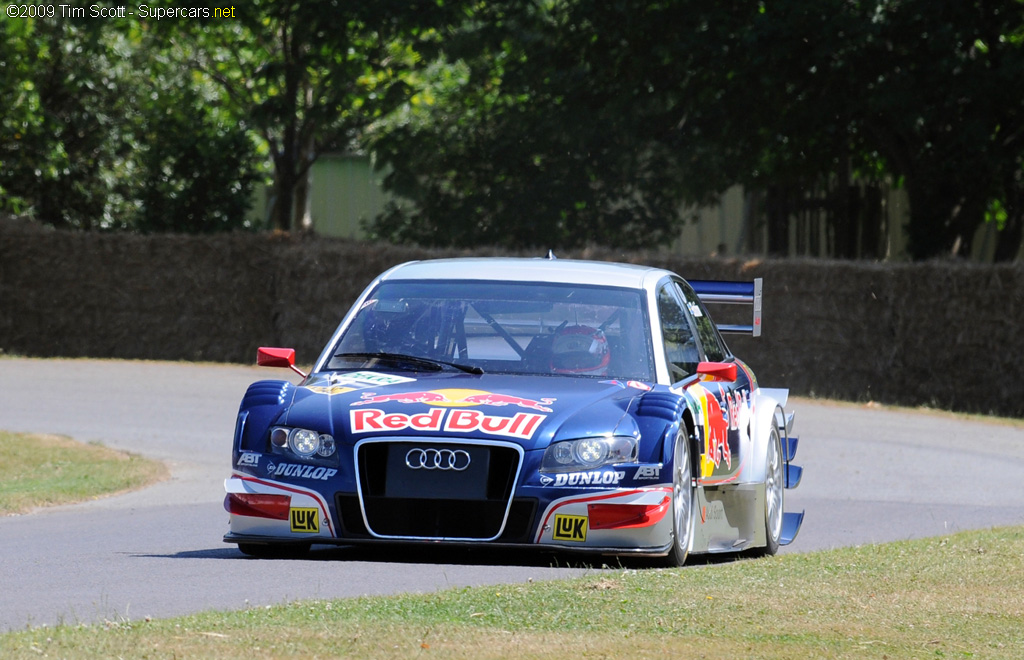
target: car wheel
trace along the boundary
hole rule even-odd
[[[693,531],[693,515],[694,487],[692,481],[692,463],[690,457],[689,444],[684,428],[678,435],[673,452],[673,485],[672,498],[673,542],[668,554],[664,559],[664,565],[675,567],[682,566],[688,557],[692,541]]]
[[[304,556],[310,549],[311,543],[272,543],[268,544],[260,543],[239,543],[238,548],[240,552],[251,557],[271,559],[298,558]]]
[[[774,555],[778,551],[782,528],[784,504],[785,477],[780,435],[779,429],[773,424],[766,453],[764,514],[766,537],[766,544],[763,548],[759,548],[757,554],[762,555]]]

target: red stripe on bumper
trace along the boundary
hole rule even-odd
[[[658,523],[666,514],[670,506],[671,501],[669,497],[665,497],[660,504],[587,504],[589,524],[591,530],[606,529],[621,529],[651,526]]]
[[[238,493],[228,493],[224,501],[224,508],[231,514],[244,516],[265,518],[277,520],[289,520],[290,496],[270,494]]]

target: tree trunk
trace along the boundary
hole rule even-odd
[[[788,189],[783,186],[771,186],[766,190],[765,208],[767,223],[767,253],[771,256],[789,256],[789,235],[790,209],[787,203]]]
[[[1004,184],[1007,198],[1004,202],[1007,215],[1005,224],[998,234],[993,260],[997,262],[1009,262],[1017,258],[1024,242],[1024,194],[1015,176],[1011,176]]]
[[[293,160],[283,155],[280,159],[275,159],[275,180],[274,184],[275,194],[275,201],[273,213],[273,228],[281,231],[292,231],[292,213],[294,205],[294,194],[295,180]]]
[[[305,172],[297,177],[295,188],[293,217],[296,230],[305,231],[312,229],[312,223],[309,214],[309,207],[308,203],[311,185],[311,171],[308,167]]]
[[[1019,210],[1009,215],[1003,228],[997,235],[997,241],[993,258],[993,262],[1010,262],[1017,258],[1020,253],[1024,239],[1024,221]]]
[[[963,194],[954,187],[950,181],[938,179],[919,178],[914,181],[908,181],[907,189],[910,208],[910,219],[906,227],[908,243],[907,248],[913,260],[922,260],[942,256],[969,256],[976,230],[983,220],[984,201],[970,194]]]
[[[298,147],[296,142],[297,132],[297,117],[299,81],[301,74],[299,70],[298,43],[290,32],[286,21],[282,21],[280,32],[281,48],[285,60],[283,72],[284,78],[283,99],[285,103],[287,121],[281,142],[280,151],[274,158],[277,189],[277,205],[275,217],[275,228],[284,231],[295,230],[293,217],[295,188],[297,179]]]

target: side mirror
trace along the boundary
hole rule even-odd
[[[304,378],[308,375],[295,367],[295,350],[290,348],[259,347],[257,354],[257,366],[280,367],[290,368]]]
[[[736,382],[737,378],[737,365],[734,363],[702,362],[697,365],[697,374],[708,376],[713,380],[718,381]]]

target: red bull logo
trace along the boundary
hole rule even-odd
[[[409,404],[414,403],[450,403],[448,399],[439,392],[427,391],[416,391],[391,394],[378,395],[375,393],[366,393],[362,395],[362,400],[353,403],[352,406],[358,406],[372,404],[379,404],[387,402],[397,402]]]
[[[547,415],[552,409],[547,406],[557,399],[551,398],[532,399],[480,390],[449,388],[445,389],[379,394],[372,392],[363,393],[350,412],[351,430],[353,434],[410,430],[425,432],[442,432],[463,434],[478,433],[523,439],[530,439]],[[390,402],[409,404],[421,403],[430,406],[427,412],[412,414],[385,411],[378,408],[353,409],[358,406],[378,405]],[[449,408],[463,408],[475,406],[513,407],[535,412],[517,412],[511,416],[490,415],[478,410],[445,410]]]
[[[390,394],[379,394],[372,392],[362,394],[360,400],[352,404],[353,406],[374,405],[389,402],[396,402],[408,404],[419,403],[445,407],[464,407],[482,405],[501,407],[512,406],[519,408],[541,412],[552,412],[552,408],[546,407],[557,399],[551,398],[532,399],[478,390],[450,388],[426,391],[402,392]]]
[[[534,413],[518,412],[510,417],[491,415],[475,410],[447,410],[443,408],[431,408],[428,412],[411,415],[399,412],[390,413],[374,408],[350,410],[350,422],[352,434],[380,432],[396,432],[409,429],[424,432],[440,432],[467,434],[474,432],[529,440],[546,416]]]
[[[515,406],[521,408],[551,413],[552,409],[541,404],[550,404],[557,399],[551,398],[544,398],[537,400],[522,398],[517,396],[492,393],[484,393],[466,397],[463,401],[467,403],[502,407],[507,406]]]

